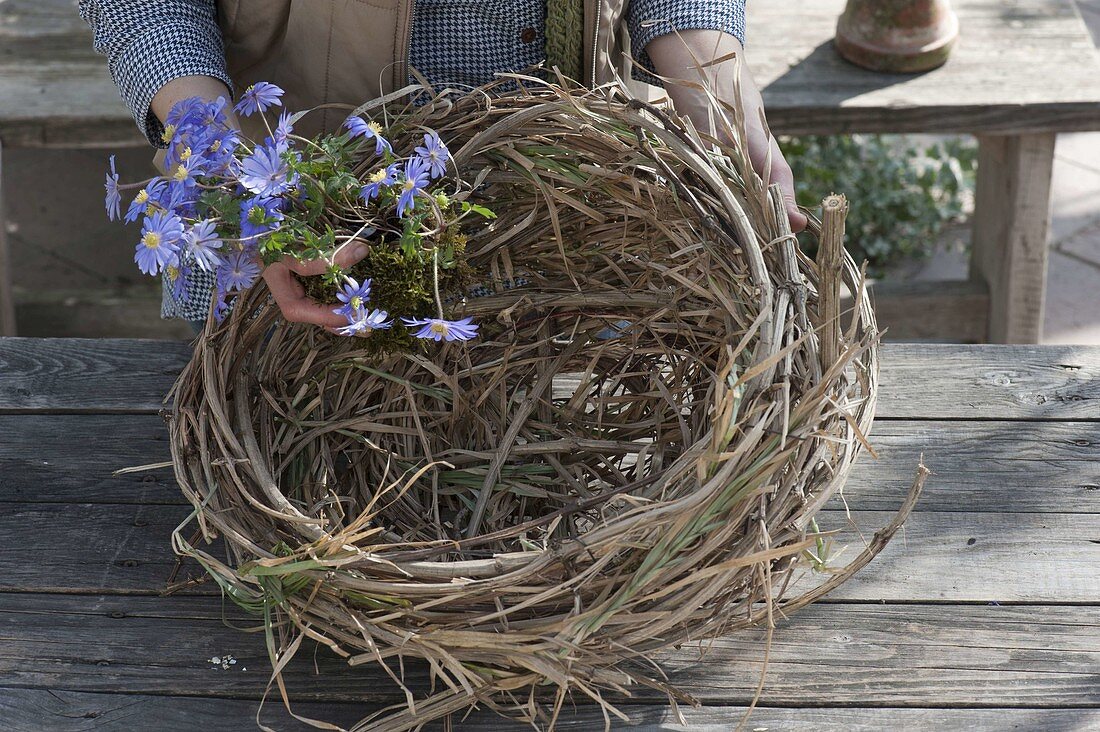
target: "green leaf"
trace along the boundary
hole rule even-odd
[[[463,212],[471,212],[479,215],[487,219],[495,219],[497,215],[491,210],[481,205],[472,203],[467,200],[462,200],[462,208]]]

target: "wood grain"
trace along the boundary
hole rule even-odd
[[[1100,607],[847,605],[819,604],[778,622],[762,702],[770,706],[881,706],[1100,707],[1096,670],[1100,661]],[[212,598],[167,598],[17,594],[0,594],[0,687],[61,687],[74,691],[199,696],[258,699],[271,669],[262,636],[228,626],[254,627],[256,621],[243,621],[232,605],[223,624],[219,601]],[[750,700],[758,680],[763,651],[764,631],[757,629],[714,640],[705,658],[691,646],[656,657],[675,683],[707,704],[745,704]],[[293,700],[369,701],[378,704],[399,699],[393,685],[372,668],[349,668],[329,651],[307,643],[287,668],[286,679]],[[426,682],[417,665],[407,662],[409,684],[420,693]],[[660,695],[638,688],[634,701],[664,702]],[[227,670],[210,663],[210,659],[229,655],[238,660]]]
[[[882,348],[881,383],[877,413],[879,419],[976,419],[1090,421],[1100,418],[1100,348],[1087,346],[963,346],[939,344],[890,344]]]
[[[0,340],[0,412],[19,413],[46,411],[114,413],[119,412],[158,412],[163,397],[190,355],[190,346],[183,342],[118,339],[63,339],[12,338]]]
[[[875,426],[870,439],[880,458],[864,455],[857,463],[842,493],[853,509],[886,511],[896,508],[908,490],[922,453],[933,472],[917,505],[916,511],[1071,513],[1100,513],[1100,422],[937,422],[881,420]],[[111,475],[116,469],[171,460],[163,419],[153,415],[31,414],[0,416],[0,502],[140,504],[185,504],[170,467],[120,476]],[[829,506],[841,508],[841,498],[835,497]]]
[[[23,415],[0,415],[0,478],[0,502],[185,504],[186,500],[177,487],[171,467],[117,476],[111,475],[115,470],[171,460],[167,428],[163,419],[155,415],[60,415],[27,414]]]
[[[58,145],[68,147],[94,145],[147,144],[139,133],[107,71],[107,58],[93,51],[91,30],[77,14],[74,3],[60,0],[8,0],[0,5],[0,100],[0,136],[9,147],[24,147]]]
[[[1100,346],[975,346],[944,344],[886,344],[882,349],[881,383],[877,419],[1100,421]],[[190,355],[190,346],[184,342],[117,339],[42,339],[0,338],[0,414],[47,412],[80,413],[155,413],[161,408],[161,400]]]
[[[831,600],[943,601],[1072,602],[1100,603],[1100,583],[1096,567],[1100,565],[1100,514],[1026,514],[921,512],[912,514],[903,528],[873,561],[827,597]],[[850,523],[842,511],[819,512],[816,520],[821,531],[842,529],[833,539],[837,548],[848,547],[837,559],[836,566],[842,566],[861,551],[874,532],[886,525],[892,515],[887,513],[852,511]],[[825,578],[820,575],[807,575],[791,592],[818,586]],[[989,500],[995,500],[996,489],[991,489]]]
[[[989,312],[989,292],[984,282],[959,281],[921,281],[917,282],[875,282],[870,288],[877,324],[884,332],[884,340],[888,342],[905,341],[931,341],[961,343],[982,343],[987,340]],[[842,300],[842,311],[850,313],[852,305],[850,297]],[[850,317],[843,322],[850,322]]]
[[[778,133],[827,134],[858,132],[1018,132],[1093,130],[1100,126],[1100,68],[1092,41],[1071,0],[956,0],[952,4],[961,19],[960,40],[949,62],[940,69],[921,75],[892,75],[866,71],[845,62],[835,52],[832,41],[845,0],[776,0],[748,4],[747,62],[763,92],[770,126]]]
[[[1095,568],[1100,562],[1100,521],[1097,514],[1048,513],[934,512],[913,513],[905,527],[880,556],[832,595],[829,600],[875,601],[1030,602],[1100,602],[1100,588]],[[162,591],[176,560],[170,549],[170,533],[189,513],[189,507],[171,505],[6,503],[0,513],[0,533],[6,550],[0,553],[0,591],[154,593]],[[836,548],[849,547],[837,557],[838,566],[856,555],[864,547],[859,532],[868,539],[891,519],[890,511],[851,511],[854,530],[843,509],[835,508],[818,513],[817,522],[822,531],[841,530],[833,539]],[[188,561],[177,579],[203,576],[200,567]],[[216,593],[218,588],[205,584],[187,590],[201,594]],[[808,575],[805,589],[818,584],[823,575]],[[220,541],[210,548],[222,557]],[[988,501],[996,501],[996,493],[990,491]]]
[[[977,181],[970,277],[986,282],[990,298],[989,343],[1037,343],[1041,340],[1047,275],[1048,239],[1051,217],[1051,186],[1056,137],[1052,132],[1021,136],[985,136],[980,138],[979,175]]]
[[[190,513],[191,506],[82,504],[9,504],[0,515],[0,532],[5,548],[0,554],[0,591],[88,592],[97,591],[124,593],[156,593],[163,590],[176,563],[170,544],[171,531]],[[199,564],[188,560],[180,571],[176,581],[205,576]],[[208,582],[189,591],[202,594],[218,594],[217,586]],[[224,557],[220,541],[214,548],[217,556]]]
[[[0,713],[11,732],[88,732],[128,732],[154,729],[158,732],[238,732],[254,728],[258,702],[250,700],[135,694],[118,695],[53,689],[0,688]],[[970,732],[1002,732],[1009,729],[1051,732],[1078,732],[1100,726],[1100,709],[1029,709],[855,708],[827,707],[805,708],[759,707],[752,712],[748,729],[788,732],[880,732],[887,729],[922,730],[966,730]],[[616,724],[612,729],[629,729],[635,732],[730,732],[746,713],[746,706],[681,707],[686,726],[680,724],[673,710],[662,705],[626,704],[618,707],[633,720],[630,725]],[[293,705],[296,713],[348,727],[374,709],[369,704],[300,702]],[[604,729],[603,716],[595,709],[582,707],[564,710],[556,728],[562,732],[591,732]],[[528,732],[531,726],[511,723],[492,713],[477,712],[461,719],[462,732]],[[266,703],[261,713],[261,721],[281,732],[310,732],[314,729],[291,718],[279,704]],[[442,726],[427,726],[424,730],[435,731]]]

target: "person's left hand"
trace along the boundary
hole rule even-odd
[[[698,67],[713,59],[729,58],[723,62],[704,67],[708,83],[720,100],[729,101],[737,99],[734,74],[739,68],[740,101],[744,115],[750,163],[762,178],[781,187],[792,231],[801,232],[807,224],[807,217],[800,212],[796,204],[794,176],[774,137],[768,133],[763,123],[763,101],[759,90],[743,60],[743,49],[737,38],[721,31],[696,29],[661,35],[650,41],[646,49],[658,74],[669,79],[695,79],[699,77]],[[666,91],[678,113],[689,117],[699,130],[710,130],[709,108],[710,102],[706,95],[697,89],[666,82]]]
[[[310,276],[323,274],[329,269],[330,263],[322,259],[299,261],[291,255],[287,255],[265,267],[262,274],[276,303],[287,321],[316,324],[335,334],[337,328],[348,325],[346,318],[332,311],[341,304],[336,302],[327,305],[316,303],[307,296],[304,288],[294,275]],[[367,246],[360,244],[354,244],[341,250],[333,257],[333,263],[343,269],[348,269],[368,254]]]

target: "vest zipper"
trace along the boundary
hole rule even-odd
[[[401,17],[402,26],[399,46],[395,55],[398,62],[395,66],[394,73],[394,91],[402,88],[408,84],[409,78],[409,60],[412,24],[415,20],[415,0],[404,0],[404,12]]]

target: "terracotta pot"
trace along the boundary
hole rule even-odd
[[[854,64],[877,71],[908,73],[926,71],[942,65],[947,59],[958,35],[959,21],[947,0],[848,0],[847,6],[838,23],[836,45],[841,55]]]

